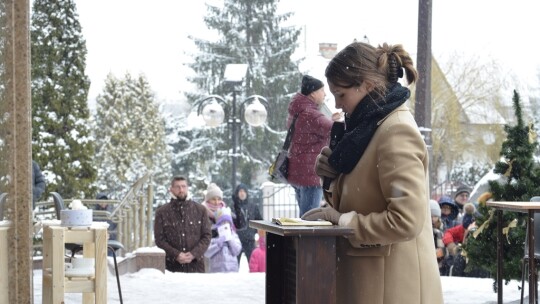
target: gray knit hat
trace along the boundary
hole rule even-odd
[[[221,189],[214,183],[210,183],[208,187],[206,192],[205,199],[207,201],[212,198],[217,197],[219,197],[221,200],[223,197],[223,193]]]
[[[463,185],[458,187],[454,194],[454,199],[459,195],[462,193],[466,193],[470,195],[471,191],[471,189],[467,186]]]
[[[441,211],[440,206],[438,202],[432,199],[430,199],[430,202],[431,216],[434,216],[441,217]]]

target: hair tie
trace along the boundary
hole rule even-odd
[[[389,73],[388,78],[389,82],[391,83],[395,83],[399,80],[398,79],[403,77],[403,70],[401,66],[399,65],[398,61],[395,56],[396,56],[393,52],[388,54]]]

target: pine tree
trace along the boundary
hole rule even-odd
[[[213,176],[221,176],[225,178],[229,176],[219,170],[227,165],[224,164],[228,159],[219,153],[223,151],[217,151],[216,146],[224,145],[221,137],[216,137],[219,132],[227,132],[223,126],[216,128],[205,127],[195,128],[189,124],[188,117],[183,116],[177,117],[169,117],[167,120],[167,128],[166,132],[168,135],[167,143],[172,149],[172,171],[173,175],[183,175],[189,177],[191,190],[192,195],[200,195],[207,187],[207,181],[213,181],[217,180]],[[229,185],[227,180],[222,185]]]
[[[134,80],[130,74],[126,74],[124,79],[120,80],[109,74],[105,82],[104,92],[97,97],[97,108],[94,131],[96,142],[96,157],[95,162],[98,167],[98,188],[105,190],[117,190],[113,195],[120,198],[136,180],[148,172],[153,172],[153,181],[156,199],[164,199],[167,193],[167,186],[171,176],[170,152],[165,142],[165,123],[162,117],[149,84],[143,74]]]
[[[290,27],[280,27],[280,23],[286,21],[293,13],[276,14],[278,0],[263,0],[259,1],[243,0],[225,0],[222,7],[207,4],[208,13],[204,20],[208,28],[218,33],[219,39],[214,41],[192,38],[199,50],[190,66],[197,76],[190,79],[197,86],[197,93],[187,95],[192,104],[205,95],[216,94],[224,97],[232,104],[231,88],[223,84],[223,74],[227,64],[248,64],[248,72],[243,90],[237,97],[238,105],[245,97],[255,94],[264,96],[269,101],[267,128],[252,127],[247,124],[242,125],[240,137],[241,143],[240,156],[238,160],[238,180],[251,185],[252,175],[259,170],[266,170],[284,140],[285,132],[275,132],[271,130],[284,130],[287,116],[287,106],[293,93],[297,91],[301,77],[298,68],[298,63],[291,61],[291,56],[297,47],[300,30]],[[226,155],[231,148],[230,131],[212,130],[212,138],[221,138],[216,143],[215,148],[221,158],[226,158],[227,165],[219,170],[219,174],[212,177],[212,181],[222,185],[229,185],[231,157]]]
[[[500,154],[503,160],[496,163],[494,172],[505,177],[505,181],[502,185],[495,181],[489,181],[491,195],[494,201],[529,201],[531,197],[540,194],[540,166],[535,162],[533,157],[538,145],[535,132],[532,124],[526,125],[523,120],[519,94],[514,90],[513,104],[518,125],[514,126],[505,125],[505,130],[508,138],[503,142]],[[494,277],[496,273],[497,262],[496,255],[497,229],[497,222],[494,209],[486,206],[485,201],[480,201],[478,208],[480,215],[475,219],[478,227],[476,238],[469,238],[464,248],[469,259],[469,265],[476,266],[491,272]],[[524,246],[526,226],[526,214],[513,212],[503,212],[503,227],[512,227],[515,223],[515,228],[510,228],[503,242],[504,246],[504,280],[521,279],[521,262],[524,252]]]
[[[89,113],[87,99],[90,83],[85,71],[87,50],[85,41],[82,35],[75,4],[73,0],[34,0],[33,7],[31,34],[32,114],[33,118],[32,139],[33,159],[39,163],[47,180],[47,192],[54,191],[67,198],[91,197],[95,191],[92,186],[96,176],[96,172],[91,159],[94,152],[93,143],[88,125]]]

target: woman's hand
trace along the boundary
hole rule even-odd
[[[325,146],[317,157],[315,167],[315,171],[318,176],[323,177],[327,177],[331,179],[333,179],[337,177],[338,176],[338,172],[328,163],[328,159],[332,152],[332,151],[329,147]]]
[[[315,208],[308,211],[304,214],[301,218],[305,220],[318,220],[320,219],[332,222],[333,224],[337,225],[342,214],[335,210],[334,208],[330,207],[322,207],[320,208]]]

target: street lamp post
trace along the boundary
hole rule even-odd
[[[237,149],[240,137],[239,132],[241,129],[242,122],[237,114],[238,109],[243,110],[245,122],[252,126],[261,126],[266,122],[268,102],[264,97],[259,95],[252,95],[239,102],[237,107],[237,92],[233,89],[232,105],[229,106],[229,102],[221,96],[215,95],[211,95],[196,102],[197,110],[198,115],[202,115],[203,119],[208,126],[215,127],[221,124],[227,117],[227,123],[230,128],[232,135],[231,139],[232,151],[230,155],[232,158],[232,171],[231,188],[233,192],[236,185],[237,160],[238,156]],[[225,112],[223,107],[228,110]]]

